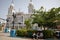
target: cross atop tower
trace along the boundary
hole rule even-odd
[[[32,0],[29,1],[32,2]]]

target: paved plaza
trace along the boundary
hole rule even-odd
[[[33,39],[22,38],[14,37],[10,37],[9,33],[6,33],[0,32],[0,40],[31,40]]]
[[[18,37],[10,37],[10,33],[8,33],[0,32],[0,40],[34,40],[30,38],[26,38]],[[53,39],[37,39],[40,40],[60,40],[60,39],[55,39],[57,38]],[[36,38],[35,40],[37,40]]]
[[[34,40],[29,38],[25,38],[15,37],[10,37],[9,33],[6,33],[0,32],[0,40]],[[40,39],[38,40],[42,40],[44,39]]]

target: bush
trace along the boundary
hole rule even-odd
[[[17,30],[16,32],[17,36],[18,36],[22,37],[27,36],[27,30],[25,29],[20,29],[22,30]]]
[[[17,30],[16,32],[17,36],[22,37],[27,37],[32,38],[33,33],[36,32],[34,33],[38,32],[36,30],[32,30],[22,29],[21,30]]]
[[[52,30],[44,30],[43,32],[44,38],[52,38],[54,33]]]
[[[32,37],[33,33],[35,33],[38,31],[34,30],[27,30],[27,33],[28,37],[32,38],[33,36]]]

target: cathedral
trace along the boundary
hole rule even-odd
[[[7,20],[6,27],[12,28],[13,26],[13,20],[14,22],[14,27],[16,28],[20,28],[25,26],[24,21],[29,18],[31,18],[29,17],[33,14],[34,6],[32,3],[32,0],[29,1],[28,8],[28,14],[23,12],[18,11],[17,13],[15,10],[14,1],[12,0],[12,1],[8,9]],[[15,17],[13,15],[14,13]]]

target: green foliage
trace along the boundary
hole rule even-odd
[[[47,27],[45,26],[50,27],[55,27],[56,26],[56,22],[53,21],[60,20],[60,12],[59,14],[60,10],[60,7],[56,8],[52,8],[48,11],[43,11],[44,9],[42,6],[39,10],[35,10],[34,12],[35,14],[31,15],[35,17],[32,17],[33,21],[32,23],[34,23],[32,24],[36,23],[39,25],[37,26],[42,26]]]
[[[25,29],[20,29],[22,30],[17,30],[16,32],[17,36],[18,36],[22,37],[27,36],[27,30]]]
[[[30,29],[31,27],[31,19],[26,19],[28,20],[24,20],[26,21],[24,22],[26,26],[27,29]]]
[[[44,30],[43,32],[44,38],[53,38],[53,36],[54,32],[51,30]]]
[[[27,33],[28,37],[32,38],[33,33],[36,33],[38,31],[36,30],[27,30],[28,35]]]
[[[38,31],[34,30],[33,30],[21,29],[22,30],[17,30],[16,32],[17,36],[22,37],[28,37],[32,38],[33,33]]]

